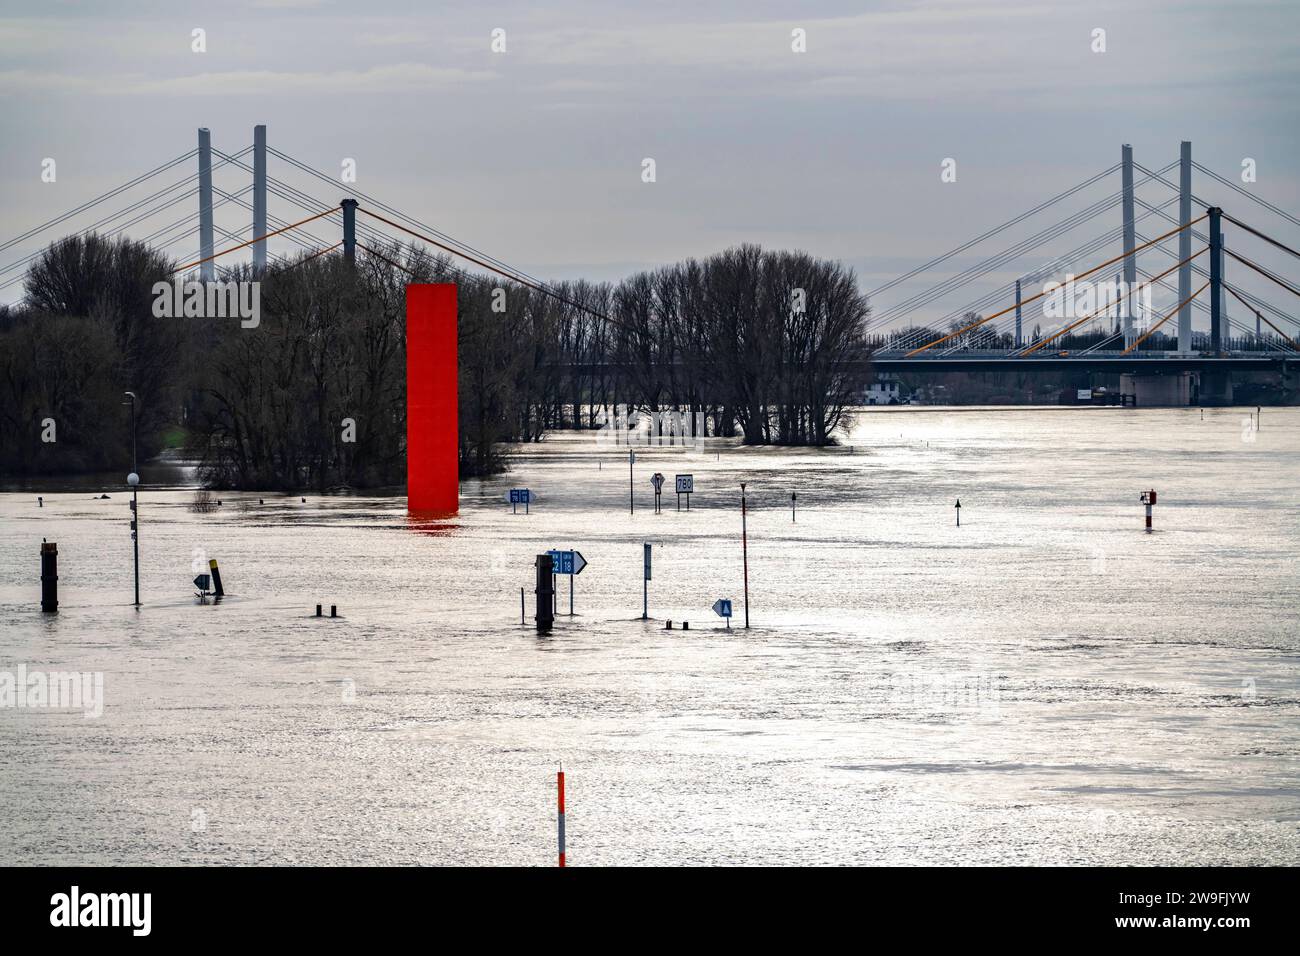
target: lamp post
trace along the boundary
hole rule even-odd
[[[129,404],[131,409],[132,447],[132,472],[138,473],[137,446],[137,434],[135,408],[135,404],[137,397],[134,392],[128,391],[123,393],[131,400],[120,404],[126,405]]]
[[[137,433],[135,407],[137,397],[134,392],[126,391],[129,401],[121,404],[129,404],[131,409],[132,447],[132,471],[127,477],[127,482],[132,490],[131,512],[132,510],[131,529],[134,558],[134,606],[140,608],[138,529],[139,522],[138,501],[138,486],[139,482],[137,452]]]
[[[139,565],[138,530],[139,517],[138,512],[138,493],[139,475],[133,471],[127,477],[127,483],[131,487],[133,496],[131,506],[132,513],[131,528],[133,542],[134,560],[134,605],[138,608],[140,604]]]

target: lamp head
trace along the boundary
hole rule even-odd
[[[140,480],[138,473],[132,472],[127,477],[127,482],[132,488],[138,485]]]

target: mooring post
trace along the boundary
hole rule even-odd
[[[58,605],[57,583],[58,579],[57,568],[57,543],[43,542],[41,546],[41,583],[42,591],[41,606],[43,612],[57,613]]]
[[[796,523],[796,498],[797,496],[795,492],[792,492],[791,496],[792,518],[792,523]]]
[[[212,581],[215,597],[224,597],[224,592],[221,576],[218,567],[218,563],[216,559],[209,559],[210,574]]]
[[[553,559],[549,553],[537,554],[535,562],[536,576],[535,592],[536,604],[535,622],[538,633],[549,633],[552,629],[554,617],[553,606]]]
[[[643,611],[642,620],[648,620],[648,583],[652,575],[652,546],[648,541],[643,544]]]

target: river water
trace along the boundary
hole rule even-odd
[[[0,672],[102,675],[102,715],[14,703],[0,710],[0,863],[554,864],[556,765],[566,770],[570,864],[1300,864],[1300,574],[1300,409],[1265,408],[1257,431],[1244,409],[902,409],[864,412],[841,449],[642,448],[635,466],[636,514],[629,514],[627,450],[569,432],[517,451],[510,475],[462,485],[462,513],[447,521],[409,521],[402,498],[225,494],[213,513],[191,511],[192,490],[147,486],[141,497],[142,609],[134,610],[127,497],[122,487],[51,491],[38,508],[34,490],[0,494]],[[555,631],[540,638],[532,626],[533,555],[550,548],[578,548],[590,563],[577,579],[572,619],[563,582]],[[653,513],[650,474],[694,473],[690,510]],[[58,542],[61,610],[40,614],[39,543]],[[199,605],[189,581],[208,556],[219,560],[228,597]],[[745,630],[739,482],[748,482],[749,630]],[[527,485],[539,496],[529,515],[511,513],[504,491]],[[654,546],[648,621],[642,621],[642,543]],[[1154,534],[1144,534],[1140,491],[1158,490]],[[719,596],[735,601],[731,630],[709,608]],[[338,605],[340,618],[314,618],[315,604]],[[529,622],[520,625],[520,587],[527,589]]]

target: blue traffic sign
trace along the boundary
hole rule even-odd
[[[580,574],[588,563],[578,550],[551,550],[547,552],[553,559],[553,574],[566,574],[571,575]]]
[[[732,601],[729,599],[718,599],[714,604],[712,608],[717,615],[729,619],[732,615]]]

